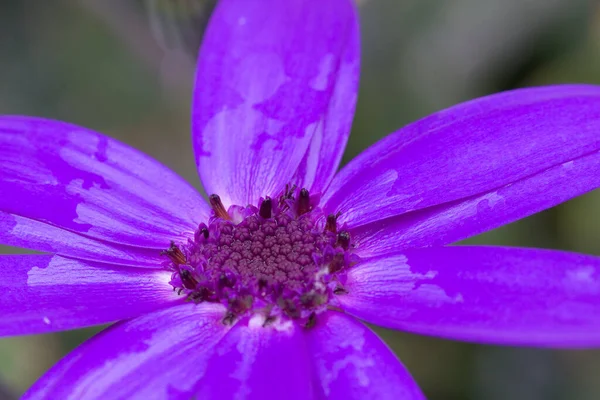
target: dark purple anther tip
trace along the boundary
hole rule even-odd
[[[316,324],[316,320],[317,320],[315,312],[312,312],[309,316],[307,321],[304,327],[307,329],[309,329],[313,328]]]
[[[342,287],[341,286],[337,286],[333,291],[334,294],[337,295],[341,295],[348,294],[348,291]]]
[[[209,236],[209,231],[207,226],[203,223],[201,223],[195,233],[195,237],[194,238],[196,242],[200,242],[200,241],[203,237],[205,241]]]
[[[296,187],[295,183],[294,185],[286,184],[285,190],[283,195],[279,197],[279,206],[281,207],[285,206],[285,201],[288,200],[293,199]]]
[[[291,318],[295,319],[300,318],[301,314],[299,307],[295,304],[293,300],[289,299],[284,299],[280,302],[280,306],[284,313]]]
[[[184,287],[191,290],[196,288],[198,281],[195,279],[190,271],[183,269],[180,272],[180,276],[182,283]]]
[[[223,205],[219,196],[215,194],[213,194],[209,196],[209,201],[214,211],[216,216],[222,219],[226,220],[230,220],[231,218],[225,209],[224,205]]]
[[[267,219],[271,218],[272,214],[272,202],[271,198],[267,196],[263,201],[260,206],[259,215],[263,218]]]
[[[194,292],[190,294],[188,298],[189,300],[194,302],[195,303],[201,303],[206,301],[210,301],[213,297],[215,293],[209,289],[205,287],[199,287],[201,288],[197,288]]]
[[[333,233],[337,233],[337,215],[333,214],[331,214],[327,216],[327,218],[325,228],[326,231],[329,231]]]
[[[343,231],[339,233],[338,232],[336,244],[337,245],[341,247],[345,250],[347,250],[349,246],[350,242],[350,235],[347,231]]]
[[[229,287],[229,288],[233,287],[235,283],[234,279],[228,276],[228,275],[224,273],[220,275],[218,282],[219,287],[222,288]]]
[[[174,264],[179,265],[185,265],[186,263],[186,258],[177,245],[173,242],[172,241],[170,247],[166,250],[161,252],[161,255],[166,255]]]
[[[303,188],[300,191],[298,201],[298,215],[302,215],[310,211],[310,199],[309,192],[307,189]]]
[[[241,315],[252,307],[254,299],[251,295],[242,295],[244,296],[237,297],[229,301],[229,309],[233,314],[237,315]]]

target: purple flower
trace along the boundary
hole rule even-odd
[[[357,17],[350,1],[262,0],[222,0],[214,13],[200,55],[193,104],[193,142],[200,178],[210,196],[208,203],[170,170],[128,146],[82,127],[36,118],[8,116],[0,117],[0,241],[5,244],[38,250],[48,254],[1,256],[0,335],[37,334],[122,320],[73,351],[36,383],[24,398],[177,398],[420,399],[424,397],[403,366],[380,339],[359,321],[438,337],[485,343],[558,347],[587,347],[600,345],[600,259],[592,256],[538,249],[446,245],[551,207],[600,186],[600,87],[575,85],[523,89],[482,98],[444,110],[403,128],[373,145],[335,175],[349,133],[358,85],[359,54]]]

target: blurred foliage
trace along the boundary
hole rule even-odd
[[[1,80],[0,113],[36,115],[69,121],[101,131],[130,144],[164,162],[199,188],[189,140],[189,104],[196,50],[214,0],[92,0],[43,2],[30,0],[3,0],[0,4],[0,72]],[[377,139],[415,119],[439,109],[473,97],[514,87],[565,82],[600,83],[600,5],[593,0],[364,0],[360,2],[363,44],[361,87],[355,123],[344,161],[346,162]],[[562,351],[492,347],[439,340],[375,328],[409,368],[430,399],[523,399],[600,399],[600,351]],[[469,240],[468,242],[555,248],[600,254],[600,193],[594,192],[550,210]],[[15,393],[20,393],[69,350],[100,329],[94,328],[74,332],[0,340],[0,381]]]

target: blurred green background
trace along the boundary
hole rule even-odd
[[[142,150],[167,164],[199,188],[189,137],[189,110],[195,54],[211,6],[210,0],[57,0],[50,2],[29,0],[0,0],[0,113],[35,115],[73,122],[105,133]],[[588,0],[359,0],[362,28],[362,70],[360,95],[353,131],[344,160],[348,160],[377,139],[424,115],[467,99],[515,87],[566,82],[600,83],[600,2]],[[576,399],[600,399],[600,351],[564,351],[472,345],[388,331],[377,330],[402,359],[431,400],[474,399],[496,400]],[[596,191],[543,213],[483,235],[468,242],[556,248],[600,254],[600,192]],[[59,334],[2,339],[0,343],[0,387],[0,398],[14,398],[68,351],[99,330],[95,328]]]

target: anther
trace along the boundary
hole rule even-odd
[[[338,253],[336,254],[335,254],[332,260],[329,265],[329,273],[333,273],[337,272],[343,268],[345,264],[344,254],[342,253]]]
[[[229,309],[234,315],[239,315],[245,312],[251,308],[253,303],[254,299],[251,295],[244,295],[246,296],[237,297],[229,301]]]
[[[300,191],[299,196],[298,203],[297,207],[298,215],[302,215],[310,211],[310,201],[309,192],[307,189],[303,188]]]
[[[292,318],[292,319],[296,319],[300,317],[300,311],[298,307],[292,300],[288,299],[280,299],[279,301],[279,305],[286,315]]]
[[[300,299],[301,304],[307,307],[312,308],[317,307],[323,304],[328,300],[325,296],[316,294],[314,293],[308,293],[301,296]]]
[[[283,196],[280,196],[279,201],[279,206],[282,207],[285,205],[285,201],[294,198],[294,192],[297,186],[294,184],[295,185],[286,184],[285,190]]]
[[[273,305],[272,304],[268,304],[265,309],[266,313],[265,314],[265,319],[262,325],[262,327],[266,327],[276,321],[276,317],[272,315],[271,314],[273,307]]]
[[[325,228],[326,231],[329,231],[333,233],[337,233],[337,216],[339,215],[333,214],[329,214],[327,217]]]
[[[205,287],[200,287],[188,296],[188,300],[192,301],[195,303],[202,303],[202,302],[211,300],[213,297],[215,293],[211,290]]]
[[[267,196],[262,202],[260,207],[259,214],[261,217],[266,219],[271,218],[272,214],[272,202],[271,198]]]
[[[315,312],[312,312],[309,316],[307,321],[305,325],[303,326],[307,329],[310,329],[314,327],[316,324],[316,316]]]
[[[187,261],[185,256],[181,251],[177,245],[172,241],[171,242],[170,246],[167,250],[161,251],[161,255],[166,255],[174,264],[179,265],[185,265]]]
[[[218,285],[220,288],[229,287],[233,287],[235,282],[234,279],[233,279],[226,274],[224,273],[222,274],[221,274],[218,281]]]
[[[233,323],[235,319],[235,314],[231,312],[227,312],[222,321],[223,324],[229,326],[229,325],[233,325]]]
[[[340,286],[337,286],[333,291],[333,292],[335,295],[339,295],[348,294],[348,291],[344,288]]]
[[[216,216],[222,219],[226,220],[230,220],[231,218],[225,209],[224,205],[223,205],[219,196],[215,194],[213,194],[209,196],[209,201],[214,211]]]
[[[337,236],[336,245],[341,247],[345,250],[347,250],[349,246],[350,242],[350,234],[346,231],[342,231],[337,234]]]
[[[262,325],[263,328],[268,326],[272,324],[276,321],[276,317],[270,315],[266,317]]]
[[[200,242],[200,241],[202,237],[206,240],[209,236],[209,231],[207,226],[203,223],[201,223],[198,229],[195,233],[194,238],[196,242]]]
[[[198,282],[193,276],[191,272],[183,268],[180,272],[180,276],[183,286],[188,289],[195,289]]]

